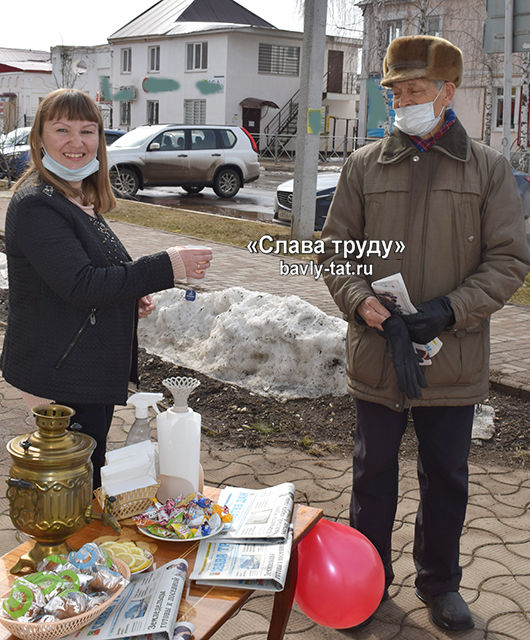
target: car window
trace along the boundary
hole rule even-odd
[[[222,129],[217,130],[218,142],[218,148],[230,148],[234,146],[236,142],[237,138],[233,131]]]
[[[131,148],[138,147],[145,143],[153,134],[152,128],[147,127],[139,127],[126,133],[114,142],[114,147],[125,148]]]
[[[182,130],[169,130],[171,131],[166,131],[158,135],[152,142],[149,147],[149,150],[156,150],[152,148],[155,143],[159,145],[158,151],[171,151],[180,150],[185,148],[185,132]]]
[[[214,130],[210,129],[191,129],[191,150],[204,149],[214,149],[217,147],[215,134]]]

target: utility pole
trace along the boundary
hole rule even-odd
[[[314,232],[314,224],[316,201],[316,190],[322,116],[322,82],[324,66],[326,34],[327,0],[305,0],[304,9],[304,33],[300,79],[300,95],[298,113],[291,236],[292,239],[302,240],[311,238]]]
[[[512,70],[513,66],[512,61],[513,33],[513,0],[505,0],[505,16],[504,25],[505,29],[504,36],[504,76],[503,119],[503,131],[502,146],[503,154],[510,162],[511,130],[512,89]]]

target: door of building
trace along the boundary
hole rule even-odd
[[[328,65],[327,88],[327,92],[338,93],[342,93],[343,69],[343,51],[333,50],[328,50]]]
[[[259,134],[260,130],[261,108],[242,107],[242,115],[243,127],[252,134]]]

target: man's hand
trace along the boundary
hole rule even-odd
[[[391,315],[390,313],[375,296],[371,296],[364,299],[357,307],[356,312],[364,321],[368,326],[373,327],[381,331],[383,331],[382,323]]]
[[[448,298],[445,296],[441,296],[419,304],[417,313],[403,316],[406,325],[410,336],[413,341],[420,344],[426,344],[434,338],[438,336],[440,332],[446,329],[455,322],[455,317]]]
[[[418,360],[402,316],[397,313],[392,313],[383,323],[383,334],[389,343],[391,356],[396,373],[399,388],[406,394],[408,398],[416,398],[421,396],[421,387],[425,388],[427,385],[423,373],[419,367]]]

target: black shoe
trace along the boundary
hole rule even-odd
[[[426,603],[430,611],[430,616],[433,623],[444,630],[452,630],[457,631],[470,629],[474,627],[474,623],[468,606],[458,592],[447,592],[432,596],[422,593],[417,589],[416,594],[419,599]]]
[[[372,621],[374,617],[377,610],[377,608],[367,619],[357,625],[356,625],[350,628],[353,630],[359,630],[369,625]],[[385,588],[384,592],[381,599],[380,603],[378,607],[380,606],[381,602],[386,601],[389,597],[388,589]]]

